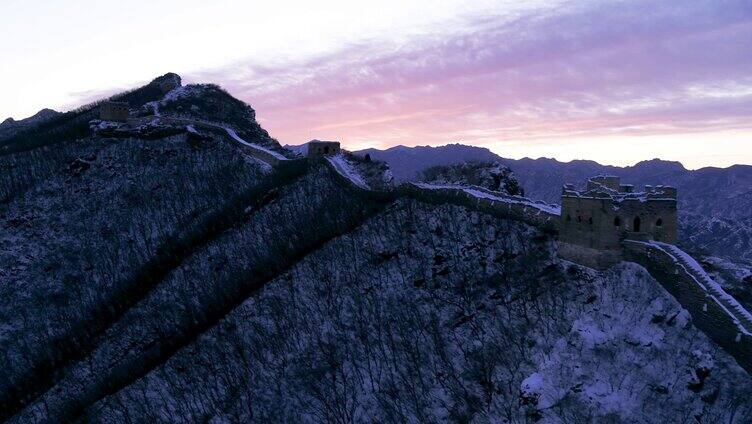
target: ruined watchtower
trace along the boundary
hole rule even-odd
[[[307,143],[307,158],[312,159],[326,155],[331,155],[339,153],[341,149],[340,147],[340,143],[336,141],[330,141],[312,140]]]
[[[559,255],[567,259],[593,267],[602,268],[621,260],[621,241],[625,239],[644,240],[655,240],[675,244],[677,231],[676,188],[664,186],[645,186],[644,192],[635,192],[632,185],[621,185],[619,177],[601,175],[589,179],[584,191],[577,191],[572,184],[565,185],[562,191],[559,248]]]
[[[130,115],[129,106],[128,102],[117,102],[109,101],[102,104],[99,108],[99,115],[101,120],[121,122],[127,121]]]

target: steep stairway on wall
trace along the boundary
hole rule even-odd
[[[736,359],[740,366],[752,374],[752,315],[708,275],[692,257],[674,245],[650,241],[625,240],[623,244],[626,258],[645,266],[655,279],[661,283],[692,316],[697,326]],[[523,222],[545,231],[557,232],[560,210],[555,206],[516,196],[510,196],[480,188],[419,183],[406,183],[385,193],[390,198],[405,196],[414,198],[420,201],[437,204],[449,203]],[[326,163],[339,175],[342,183],[367,194],[376,192],[360,184],[361,178],[353,173],[353,169],[345,169],[329,159]]]
[[[748,334],[752,334],[752,314],[748,311],[737,301],[720,287],[702,268],[691,256],[674,245],[665,243],[653,242],[674,257],[676,261],[706,289],[710,295],[714,296],[736,319],[742,327],[746,330]]]
[[[752,320],[749,312],[704,272],[697,261],[674,245],[652,241],[626,240],[622,242],[625,259],[640,264],[690,313],[694,325],[736,359],[737,363],[752,375]]]

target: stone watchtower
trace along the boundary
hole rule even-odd
[[[100,105],[99,112],[100,119],[105,121],[126,122],[130,115],[129,104],[126,102],[121,102],[107,101]]]
[[[677,192],[675,188],[663,186],[645,186],[645,192],[634,192],[632,185],[621,185],[618,176],[597,176],[589,179],[584,191],[577,191],[572,184],[565,185],[562,191],[559,239],[559,255],[566,259],[596,268],[604,268],[621,260],[621,241],[627,239],[648,241],[653,240],[674,244],[676,240],[677,230]]]
[[[311,140],[311,141],[307,143],[307,157],[310,159],[314,159],[322,156],[338,154],[341,150],[340,143],[336,141]]]

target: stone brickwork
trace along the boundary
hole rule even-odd
[[[737,363],[748,372],[752,374],[752,336],[745,326],[749,326],[728,304],[724,304],[722,296],[712,292],[699,281],[689,269],[664,249],[648,243],[634,242],[627,240],[623,252],[625,260],[635,262],[645,267],[654,278],[691,314],[694,324],[736,359]]]
[[[590,268],[604,270],[622,261],[623,258],[621,250],[600,250],[566,242],[559,240],[557,242],[557,255],[561,258]]]
[[[125,102],[115,102],[109,101],[104,103],[99,107],[99,111],[100,119],[105,121],[126,122],[130,115],[129,104]]]
[[[516,220],[538,228],[544,232],[554,234],[557,229],[558,217],[558,210],[550,205],[518,196],[507,195],[478,187],[461,187],[435,186],[431,184],[415,183],[407,183],[399,186],[396,191],[398,195],[405,196],[427,203],[436,204],[452,204],[465,207],[502,218]]]
[[[338,154],[341,150],[340,143],[336,141],[330,141],[312,140],[308,143],[307,150],[307,158],[314,159],[322,156]]]
[[[661,186],[646,186],[644,192],[635,192],[632,185],[622,185],[618,177],[612,176],[598,176],[589,179],[585,190],[579,191],[570,184],[564,186],[562,193],[562,206],[559,229],[559,240],[564,258],[584,264],[582,258],[587,257],[587,263],[598,263],[611,264],[621,251],[621,242],[626,239],[641,240],[653,240],[675,244],[677,231],[676,188]],[[597,258],[605,251],[610,260],[601,261]]]

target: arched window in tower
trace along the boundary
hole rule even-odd
[[[636,232],[640,232],[641,222],[640,218],[639,217],[635,217],[633,223],[633,231]]]
[[[614,226],[619,227],[621,226],[621,221],[619,216],[615,217],[613,222]]]
[[[662,227],[663,223],[662,218],[658,218],[655,225],[658,227]]]
[[[580,223],[582,222],[582,218],[579,214],[577,217],[577,222]]]
[[[566,215],[566,220],[567,222],[571,222],[572,218],[571,220],[571,215],[569,214]]]
[[[593,218],[591,217],[588,218],[588,223],[589,225],[593,225]]]

